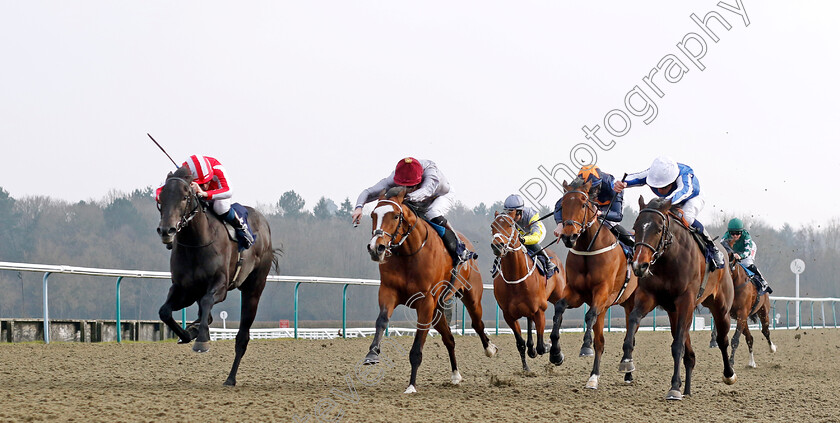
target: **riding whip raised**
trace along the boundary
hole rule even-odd
[[[147,134],[147,135],[160,149],[170,160],[175,166],[176,168],[180,168],[180,167],[171,157],[157,141],[148,133]]]

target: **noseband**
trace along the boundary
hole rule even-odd
[[[571,219],[562,221],[563,226],[570,225],[576,225],[580,227],[576,234],[576,235],[581,236],[586,229],[590,227],[595,223],[596,219],[593,219],[589,222],[587,218],[592,207],[594,207],[592,203],[589,199],[588,193],[581,191],[575,190],[573,191],[568,191],[564,193],[563,197],[561,197],[561,205],[563,198],[570,194],[577,193],[582,194],[584,198],[584,202],[586,205],[582,222],[579,222]],[[593,211],[593,216],[595,213]]]
[[[409,226],[404,214],[401,204],[391,200],[380,200],[376,207],[383,203],[387,203],[394,206],[399,212],[398,217],[398,223],[393,233],[389,233],[381,229],[376,229],[372,231],[372,238],[387,236],[389,240],[386,246],[386,254],[396,254],[395,248],[396,249],[402,246],[416,226],[419,219],[416,215],[415,222],[410,226]],[[428,238],[428,230],[425,238],[418,250],[406,255],[409,256],[414,255],[425,246],[426,241]],[[400,228],[403,224],[405,223],[407,227],[406,232],[399,234]],[[394,243],[395,235],[400,234],[400,240],[395,244]]]
[[[511,232],[507,235],[507,239],[502,233],[493,233],[494,246],[496,238],[504,241],[501,245],[500,258],[511,252],[525,249],[525,245],[520,243],[519,247],[513,248],[513,244],[518,240],[517,225],[513,218],[506,214],[501,214],[492,222],[492,227],[501,229],[501,225],[497,225],[497,220],[500,218],[510,221]],[[528,271],[524,276],[514,281],[507,280],[504,275],[501,264],[499,264],[498,271],[503,280],[508,284],[516,284],[528,278],[533,273],[536,268],[536,261],[534,260],[533,266],[528,270],[528,265],[527,252],[523,251],[526,256],[526,268]]]
[[[641,210],[639,214],[646,213],[654,213],[660,216],[663,220],[663,231],[656,247],[654,247],[650,244],[640,241],[634,242],[634,253],[637,246],[641,246],[649,248],[653,253],[650,263],[652,266],[656,260],[663,255],[668,246],[672,243],[672,236],[669,230],[670,220],[667,215],[656,209],[650,208],[646,208]]]

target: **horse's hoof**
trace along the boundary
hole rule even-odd
[[[377,364],[381,361],[380,360],[378,355],[374,353],[369,353],[365,358],[365,359],[363,363],[365,365],[372,365]]]
[[[631,384],[634,382],[633,378],[632,373],[625,373],[625,375],[624,380],[625,384]]]
[[[409,385],[407,389],[404,392],[404,394],[412,394],[417,392],[417,391],[414,385]]]
[[[177,342],[177,344],[188,344],[193,341],[191,340],[193,339],[186,340],[179,338]]]
[[[452,372],[451,381],[452,385],[457,385],[462,381],[462,377],[459,372],[460,371],[456,370]]]
[[[709,348],[718,348],[718,344],[716,342],[712,342],[709,344]]]
[[[666,400],[681,400],[684,398],[683,397],[682,393],[678,390],[670,390],[665,397]]]
[[[629,373],[635,371],[635,367],[633,362],[632,359],[620,362],[619,369],[620,372]]]
[[[551,363],[557,366],[561,365],[564,361],[564,355],[562,351],[558,353],[560,354],[551,354],[549,358]]]
[[[771,343],[770,346],[770,351],[771,353],[775,353],[777,350],[777,349],[776,345]]]
[[[757,364],[754,362],[750,362],[749,364],[748,362],[748,367],[753,368],[757,368]]]
[[[193,350],[194,352],[203,353],[208,352],[210,348],[210,342],[202,342],[196,341],[193,346]]]
[[[527,353],[530,358],[536,358],[537,356],[536,351],[532,349],[529,349]]]
[[[537,354],[540,355],[544,355],[546,351],[544,347],[542,347],[542,348],[538,346],[536,350]]]
[[[599,376],[597,375],[591,375],[588,381],[587,382],[585,387],[589,389],[593,389],[593,390],[598,388],[598,382]]]
[[[222,384],[225,386],[235,386],[236,384],[236,383],[235,379],[231,379],[229,378]]]
[[[736,383],[737,381],[737,375],[733,373],[732,377],[730,378],[728,378],[724,376],[723,379],[724,383],[728,385],[732,385]]]
[[[489,343],[487,347],[486,349],[485,347],[485,354],[486,356],[491,358],[496,356],[498,350],[496,346],[492,343]]]
[[[593,349],[589,347],[582,347],[579,356],[582,357],[592,357],[595,355]]]

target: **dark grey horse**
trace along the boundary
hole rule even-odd
[[[236,337],[234,361],[229,375],[224,384],[232,386],[236,384],[235,376],[250,339],[249,330],[255,318],[259,301],[272,265],[277,268],[280,250],[273,250],[269,225],[263,215],[248,207],[249,223],[257,239],[252,247],[243,251],[239,257],[237,243],[229,238],[228,233],[222,222],[209,211],[206,204],[198,198],[190,186],[192,179],[190,170],[185,166],[169,174],[159,196],[161,219],[157,231],[163,243],[171,247],[170,267],[172,282],[166,301],[159,310],[160,319],[180,338],[178,343],[188,343],[195,339],[193,350],[197,352],[209,351],[209,325],[212,321],[211,309],[214,304],[224,300],[228,291],[236,288],[240,289],[242,298],[240,327]],[[171,313],[189,306],[197,302],[199,306],[199,318],[186,330],[177,325]],[[240,270],[236,271],[238,258],[242,260]]]

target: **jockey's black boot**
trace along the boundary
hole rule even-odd
[[[469,252],[463,247],[463,252],[459,257],[458,250],[458,240],[456,234],[447,227],[447,222],[443,215],[430,220],[431,222],[444,228],[444,233],[442,236],[443,243],[453,260],[453,267],[456,267],[463,262],[466,262],[469,258]]]
[[[725,260],[723,255],[709,235],[705,230],[704,226],[699,221],[695,219],[691,226],[698,230],[698,232],[703,238],[706,244],[707,249],[711,253],[716,270],[717,269],[722,269],[725,265]]]
[[[538,255],[543,257],[545,261],[546,265],[546,273],[547,275],[551,274],[556,271],[557,271],[557,267],[547,254],[545,250],[543,248],[538,254]]]
[[[247,223],[244,219],[235,212],[234,208],[230,208],[227,214],[224,215],[224,220],[231,224],[236,231],[239,238],[243,241],[244,247],[246,249],[250,248],[255,241],[255,237]]]
[[[750,264],[752,265],[747,266],[747,269],[754,273],[757,281],[761,284],[761,292],[767,292],[768,294],[773,292],[772,288],[770,288],[768,284],[756,267],[755,264]]]
[[[634,246],[635,242],[633,235],[625,228],[618,224],[616,224],[610,229],[620,242],[621,242],[625,245],[632,248]]]

